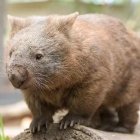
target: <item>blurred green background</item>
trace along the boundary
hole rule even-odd
[[[128,26],[131,28],[132,28],[137,31],[140,31],[140,0],[8,0],[8,5],[7,10],[8,8],[8,14],[19,16],[41,15],[54,14],[67,14],[73,12],[78,11],[81,13],[79,14],[90,13],[102,13],[118,17],[123,20],[126,24]]]

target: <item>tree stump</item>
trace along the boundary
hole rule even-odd
[[[29,130],[25,130],[25,131],[14,138],[12,139],[15,140],[108,140],[104,138],[105,136],[97,130],[92,129],[84,126],[78,125],[77,124],[74,128],[70,128],[65,130],[60,130],[58,124],[52,124],[46,132],[45,128],[44,128],[39,132],[35,134],[31,134]]]

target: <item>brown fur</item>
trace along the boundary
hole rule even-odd
[[[45,123],[52,122],[52,115],[59,109],[65,108],[69,110],[69,112],[60,123],[60,128],[66,128],[73,125],[71,119],[78,123],[80,119],[85,124],[92,126],[92,121],[99,109],[103,107],[109,108],[113,108],[118,112],[119,120],[117,126],[111,128],[111,131],[129,132],[133,132],[138,118],[137,114],[138,106],[140,99],[140,40],[134,33],[129,31],[119,20],[108,16],[95,14],[83,15],[78,16],[78,13],[65,16],[52,16],[44,18],[39,18],[37,23],[32,22],[27,26],[15,33],[13,28],[14,33],[9,43],[13,53],[7,64],[7,70],[9,74],[12,67],[19,65],[27,69],[29,78],[26,83],[27,88],[23,89],[22,90],[26,101],[33,114],[34,119],[31,125],[31,129],[36,129]],[[52,51],[54,56],[58,53],[59,57],[52,61],[46,56],[47,62],[43,63],[44,67],[40,64],[36,64],[27,56],[25,56],[29,51],[32,55],[46,45],[46,47],[42,49],[46,54]],[[47,83],[40,79],[38,84],[35,84],[35,72],[42,74],[46,70],[49,74],[49,70],[45,66],[49,64],[60,63],[58,70],[56,66],[52,75],[44,78]],[[24,23],[29,22],[24,19]],[[36,46],[40,46],[40,48],[36,48]],[[59,58],[58,62],[55,61]]]

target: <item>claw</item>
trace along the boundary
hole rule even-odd
[[[69,122],[67,120],[64,124],[64,129],[68,129],[67,128],[69,124]]]
[[[45,126],[47,130],[48,126],[47,121],[45,125]]]
[[[32,133],[35,133],[35,128],[32,128]]]
[[[74,121],[73,119],[70,123],[70,127],[73,127],[74,125]]]
[[[67,128],[67,124],[65,122],[64,127],[65,130]]]
[[[37,130],[39,132],[41,128],[41,125],[39,123]]]
[[[47,130],[48,125],[48,121],[45,119],[47,118],[41,117],[40,118],[34,119],[31,124],[30,127],[30,129],[31,133],[35,133],[41,131],[42,126],[45,126]]]
[[[63,129],[67,129],[69,127],[74,127],[76,123],[77,124],[81,124],[79,123],[83,122],[83,118],[79,116],[75,115],[68,115],[70,114],[67,115],[61,120],[60,125],[60,130]]]
[[[82,123],[84,121],[78,120],[79,121],[75,124],[79,124],[78,125]]]
[[[60,124],[60,131],[62,129],[63,125],[63,121],[61,121]]]

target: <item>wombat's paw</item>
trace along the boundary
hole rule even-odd
[[[109,126],[107,127],[101,128],[100,130],[108,131],[112,132],[125,133],[133,133],[134,131],[134,129],[130,129],[122,126],[111,126],[113,127]]]
[[[124,133],[133,133],[134,131],[134,129],[130,129],[122,126],[118,126],[112,130],[115,132]]]
[[[33,119],[30,125],[30,129],[31,133],[35,133],[40,131],[41,129],[41,127],[46,127],[46,130],[48,128],[48,124],[49,124],[46,118],[44,117],[40,117]]]
[[[64,117],[60,122],[60,129],[67,129],[69,127],[73,127],[77,124],[83,124],[85,122],[84,118],[80,117],[82,116],[76,115],[72,115],[68,114],[65,116]]]

